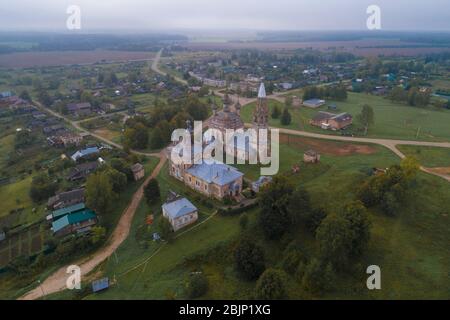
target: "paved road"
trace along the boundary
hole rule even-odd
[[[105,245],[92,255],[87,258],[84,258],[70,264],[78,265],[81,269],[81,275],[83,276],[88,274],[94,270],[99,265],[114,253],[122,243],[128,236],[133,218],[138,207],[144,196],[144,188],[152,178],[157,177],[167,159],[164,152],[161,152],[160,157],[160,161],[149,177],[143,183],[133,196],[130,203],[123,213],[118,223],[111,236]],[[66,282],[68,275],[66,272],[68,266],[66,266],[61,268],[50,276],[38,287],[30,291],[18,299],[23,300],[31,300],[38,299],[46,295],[62,291],[66,289]]]

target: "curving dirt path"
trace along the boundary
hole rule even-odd
[[[152,178],[155,178],[159,173],[167,159],[164,151],[159,154],[160,161],[151,174],[138,189],[133,196],[130,203],[123,213],[115,229],[104,247],[101,248],[91,256],[79,260],[71,264],[78,265],[81,269],[81,276],[86,275],[92,271],[110,256],[111,256],[128,236],[134,215],[144,195],[144,188]],[[31,300],[38,299],[46,295],[62,291],[66,289],[66,280],[68,276],[66,272],[68,266],[64,266],[50,276],[38,287],[30,291],[18,299],[21,300]]]

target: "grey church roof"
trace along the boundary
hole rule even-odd
[[[258,94],[258,98],[265,98],[266,96],[266,92],[265,88],[264,83],[261,83],[259,89]]]
[[[213,183],[222,186],[226,185],[240,178],[243,174],[236,169],[232,167],[222,163],[216,162],[218,163],[209,164],[205,163],[195,165],[187,170],[188,173],[208,183]]]

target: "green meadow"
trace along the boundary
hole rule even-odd
[[[414,157],[419,161],[421,165],[428,167],[450,167],[450,148],[427,147],[423,146],[419,146],[399,145],[398,149],[406,155]]]
[[[347,101],[337,101],[327,100],[326,105],[316,109],[312,109],[305,107],[291,107],[292,121],[290,125],[286,126],[281,125],[280,120],[271,118],[269,124],[272,126],[328,134],[339,134],[314,127],[309,124],[309,120],[319,111],[328,111],[328,105],[333,104],[337,105],[337,110],[329,111],[334,113],[349,112],[354,118],[354,125],[359,126],[357,115],[361,112],[363,104],[368,104],[373,108],[375,116],[375,123],[370,128],[367,136],[375,138],[385,138],[407,140],[438,141],[450,141],[450,129],[448,125],[450,122],[450,110],[438,110],[432,107],[426,108],[413,107],[393,102],[387,99],[381,97],[359,93],[353,93],[349,92]],[[252,103],[242,108],[241,115],[245,122],[251,122],[251,116],[256,103]],[[270,113],[276,105],[282,110],[283,104],[275,100],[269,100]]]

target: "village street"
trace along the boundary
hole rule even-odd
[[[160,161],[151,174],[140,187],[133,196],[128,206],[124,211],[118,223],[111,236],[106,243],[106,245],[90,256],[72,263],[80,267],[82,276],[87,275],[114,253],[117,249],[128,236],[133,218],[138,207],[144,196],[144,188],[150,180],[158,176],[159,172],[163,167],[167,159],[164,149],[159,155]],[[68,266],[64,266],[51,275],[37,287],[19,298],[22,300],[31,300],[38,299],[46,295],[62,291],[66,289],[66,282],[68,275],[66,272]]]

